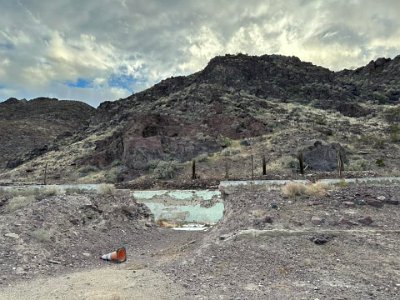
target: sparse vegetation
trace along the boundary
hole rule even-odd
[[[7,212],[13,212],[18,210],[27,206],[35,201],[35,197],[33,195],[27,196],[23,196],[19,195],[21,196],[16,196],[10,199],[7,204],[6,209]]]
[[[172,221],[164,219],[160,219],[158,220],[157,220],[156,224],[160,227],[166,228],[170,228],[179,227],[179,224],[174,221]]]
[[[101,184],[98,189],[98,193],[101,195],[115,195],[116,189],[114,185],[112,184]]]
[[[51,238],[53,234],[52,231],[43,229],[39,229],[34,231],[33,231],[30,233],[31,237],[35,239],[38,242],[43,243],[47,243],[51,241]]]
[[[381,168],[385,166],[384,159],[382,158],[380,158],[376,160],[375,163],[378,167],[382,167]]]
[[[394,124],[389,127],[390,132],[390,138],[391,142],[396,143],[400,142],[400,125],[398,124]]]
[[[328,187],[327,185],[320,183],[307,184],[307,185],[300,183],[292,182],[287,184],[282,187],[282,194],[287,197],[292,198],[294,198],[300,196],[317,196],[321,197],[325,195],[326,195]]]
[[[153,177],[157,179],[172,179],[176,173],[180,168],[179,163],[175,161],[159,161],[156,167],[154,168],[153,173]]]
[[[305,195],[306,191],[306,187],[304,184],[292,182],[287,184],[282,187],[282,192],[284,196],[291,198],[298,196],[300,196]]]
[[[97,172],[100,170],[95,166],[88,165],[86,166],[81,167],[78,171],[80,175],[81,177],[82,175],[82,177],[87,175],[93,172]]]
[[[85,194],[89,193],[89,191],[84,189],[76,188],[69,188],[65,189],[65,191],[66,196],[67,195],[80,194]]]
[[[343,179],[341,180],[337,183],[337,186],[341,188],[345,188],[348,187],[349,184]]]

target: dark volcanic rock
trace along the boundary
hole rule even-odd
[[[19,159],[15,159],[17,160],[11,160],[7,162],[6,167],[6,168],[11,169],[15,168],[22,164],[23,164],[23,160]]]
[[[358,223],[362,224],[363,225],[367,225],[367,226],[372,224],[373,223],[373,219],[369,216],[365,216],[367,217],[363,217],[359,219],[358,218]]]
[[[76,101],[59,100],[52,98],[45,98],[41,97],[29,101],[12,98],[0,104],[0,167],[4,167],[13,168],[17,166],[16,162],[26,161],[28,159],[32,159],[49,151],[56,149],[40,145],[52,145],[55,139],[59,136],[59,141],[68,136],[68,133],[84,130],[89,123],[91,116],[96,112],[94,108],[84,103]]]
[[[368,199],[367,201],[366,199],[366,204],[370,206],[377,207],[375,208],[380,208],[384,206],[384,202],[376,199]]]
[[[324,144],[320,141],[316,141],[313,145],[303,150],[302,149],[305,164],[309,166],[310,169],[324,171],[333,171],[337,169],[338,161],[338,154],[339,152],[346,161],[345,154],[345,150],[340,144],[336,143],[328,144]]]
[[[317,235],[310,238],[310,241],[317,245],[323,245],[332,240],[334,237],[333,235],[329,235],[321,234],[322,235]]]

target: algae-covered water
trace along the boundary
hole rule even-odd
[[[155,220],[168,220],[180,223],[188,223],[213,224],[217,223],[223,217],[224,206],[219,190],[159,190],[157,191],[133,191],[132,194],[135,200],[148,206],[154,215]]]

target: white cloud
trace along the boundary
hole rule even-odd
[[[137,91],[145,88],[166,77],[191,73],[203,68],[212,57],[229,53],[246,53],[254,55],[273,54],[295,55],[304,60],[336,70],[362,65],[380,56],[393,57],[400,53],[400,21],[398,13],[400,9],[400,0],[382,0],[344,1],[322,0],[307,1],[303,0],[276,1],[268,0],[249,0],[245,2],[239,0],[201,1],[172,0],[168,1],[122,0],[72,1],[68,0],[16,1],[0,0],[2,15],[0,19],[0,88],[0,97],[15,91],[15,96],[34,97],[51,94],[60,98],[90,99],[93,103],[106,99],[125,97],[131,93],[130,89],[109,84],[109,79],[121,75],[134,78],[130,87]],[[65,82],[76,82],[80,77],[93,83],[84,89],[68,86]]]

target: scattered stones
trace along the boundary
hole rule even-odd
[[[22,267],[18,267],[15,269],[15,273],[18,275],[22,275],[26,273]]]
[[[367,201],[366,199],[366,204],[373,207],[380,208],[384,206],[384,203],[382,201],[374,199],[368,199]]]
[[[343,217],[339,220],[339,224],[342,225],[344,225],[353,226],[358,224],[344,217]]]
[[[324,219],[316,216],[313,216],[311,219],[311,223],[314,225],[322,225],[325,221]]]
[[[272,224],[273,222],[273,220],[271,216],[268,215],[263,217],[255,219],[253,223],[255,228],[260,228],[264,227],[265,224]]]
[[[296,226],[303,226],[304,224],[304,222],[297,220],[291,220],[292,223]]]
[[[353,208],[357,205],[353,202],[349,201],[345,201],[344,203],[343,201],[343,205],[348,208]]]
[[[3,235],[6,237],[7,237],[15,239],[19,239],[19,235],[15,233],[7,233]]]
[[[356,205],[366,205],[366,201],[363,199],[355,199],[354,202]]]
[[[363,225],[367,225],[367,226],[372,224],[373,222],[372,218],[370,216],[366,216],[364,217],[363,217],[359,219],[358,218],[358,223],[362,224]]]
[[[383,202],[386,204],[393,205],[399,205],[400,203],[400,201],[395,199],[387,199]]]
[[[222,240],[226,240],[232,235],[228,234],[224,234],[220,236],[219,235],[219,240],[224,241]]]

